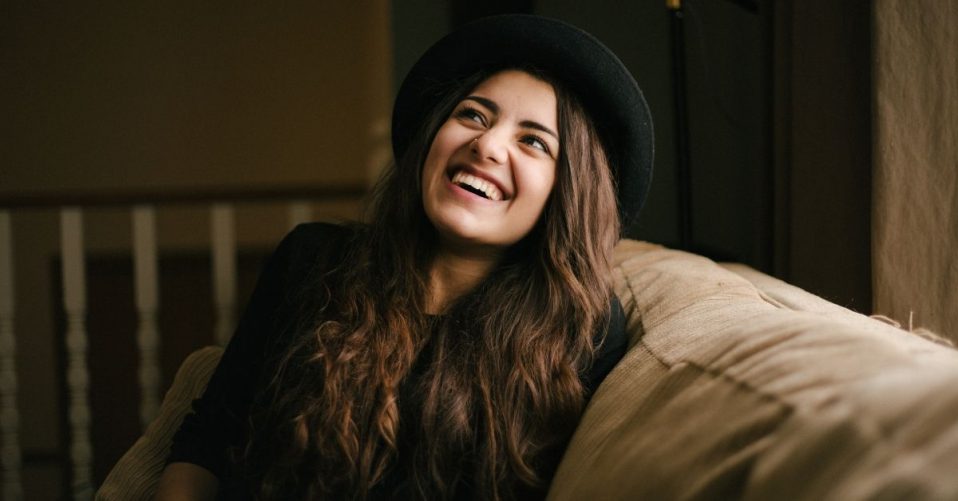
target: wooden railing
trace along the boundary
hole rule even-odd
[[[158,248],[156,211],[168,205],[193,204],[208,206],[210,213],[210,250],[215,316],[215,340],[224,345],[232,333],[237,304],[235,204],[280,200],[287,204],[289,226],[312,219],[310,204],[314,202],[356,202],[367,192],[363,185],[347,185],[338,187],[277,189],[238,192],[234,190],[194,190],[171,193],[27,194],[0,197],[0,445],[0,464],[4,500],[25,499],[21,480],[22,456],[19,421],[15,323],[16,313],[13,220],[21,209],[57,210],[59,214],[62,298],[66,322],[65,348],[70,473],[72,498],[91,499],[95,488],[92,473],[93,448],[90,437],[91,413],[89,400],[90,380],[87,364],[88,338],[86,322],[87,306],[87,278],[85,273],[84,212],[87,208],[108,206],[130,211],[132,224],[133,289],[138,323],[135,342],[139,353],[138,382],[140,388],[139,419],[144,429],[157,413],[161,393],[158,355],[161,339],[158,325],[159,299]]]

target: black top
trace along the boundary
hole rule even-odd
[[[264,366],[280,345],[285,347],[290,341],[282,339],[292,324],[289,317],[299,310],[297,295],[319,262],[335,257],[330,255],[341,248],[349,234],[349,230],[340,226],[324,223],[312,223],[299,226],[284,238],[265,266],[239,324],[201,398],[193,401],[193,413],[187,415],[174,437],[167,463],[182,462],[195,464],[208,470],[220,479],[220,499],[237,499],[243,479],[229,479],[231,470],[227,454],[228,448],[242,443],[250,407]],[[624,318],[620,304],[613,296],[609,328],[592,367],[582,380],[589,397],[625,353],[628,341],[624,328]],[[402,479],[391,479],[387,476],[383,485],[398,485]],[[383,490],[375,489],[373,495]],[[410,377],[417,377],[415,370]]]

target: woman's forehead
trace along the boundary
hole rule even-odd
[[[490,101],[496,110],[505,113],[518,113],[522,115],[534,115],[523,118],[531,118],[548,121],[555,125],[557,114],[557,97],[552,84],[534,75],[522,70],[510,69],[497,72],[480,82],[467,96],[472,97],[479,97],[486,101]]]

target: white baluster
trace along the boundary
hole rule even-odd
[[[159,343],[159,333],[157,315],[159,306],[157,272],[158,267],[156,238],[155,211],[152,206],[135,206],[132,213],[133,231],[133,250],[135,299],[139,320],[137,338],[140,360],[138,373],[141,393],[140,412],[141,425],[144,430],[153,419],[159,407],[159,386],[160,372],[158,359]]]
[[[390,134],[390,118],[386,115],[382,115],[371,122],[369,128],[367,156],[366,161],[367,185],[372,186],[379,179],[381,174],[388,165],[392,157]]]
[[[309,202],[305,200],[295,200],[288,203],[288,217],[290,228],[292,228],[302,223],[309,222],[312,218],[312,209]]]
[[[86,361],[88,343],[85,328],[86,304],[85,265],[84,258],[82,216],[80,208],[63,208],[61,212],[61,238],[63,294],[68,326],[66,335],[67,355],[67,383],[69,391],[69,417],[71,441],[70,454],[72,464],[73,498],[78,501],[92,498],[92,447],[90,441],[90,411],[88,399],[89,378]]]
[[[234,327],[236,288],[236,252],[234,214],[232,206],[225,204],[213,204],[211,211],[211,249],[213,269],[213,287],[214,303],[216,310],[215,332],[216,340],[220,345],[224,345],[229,341]]]
[[[23,498],[20,476],[21,454],[19,443],[19,414],[17,404],[17,383],[15,359],[14,314],[14,291],[13,244],[10,217],[8,211],[0,211],[0,463],[3,500],[18,500]]]

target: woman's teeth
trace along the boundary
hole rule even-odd
[[[479,195],[494,201],[499,201],[503,199],[502,193],[494,184],[467,173],[460,171],[452,177],[451,182]]]

